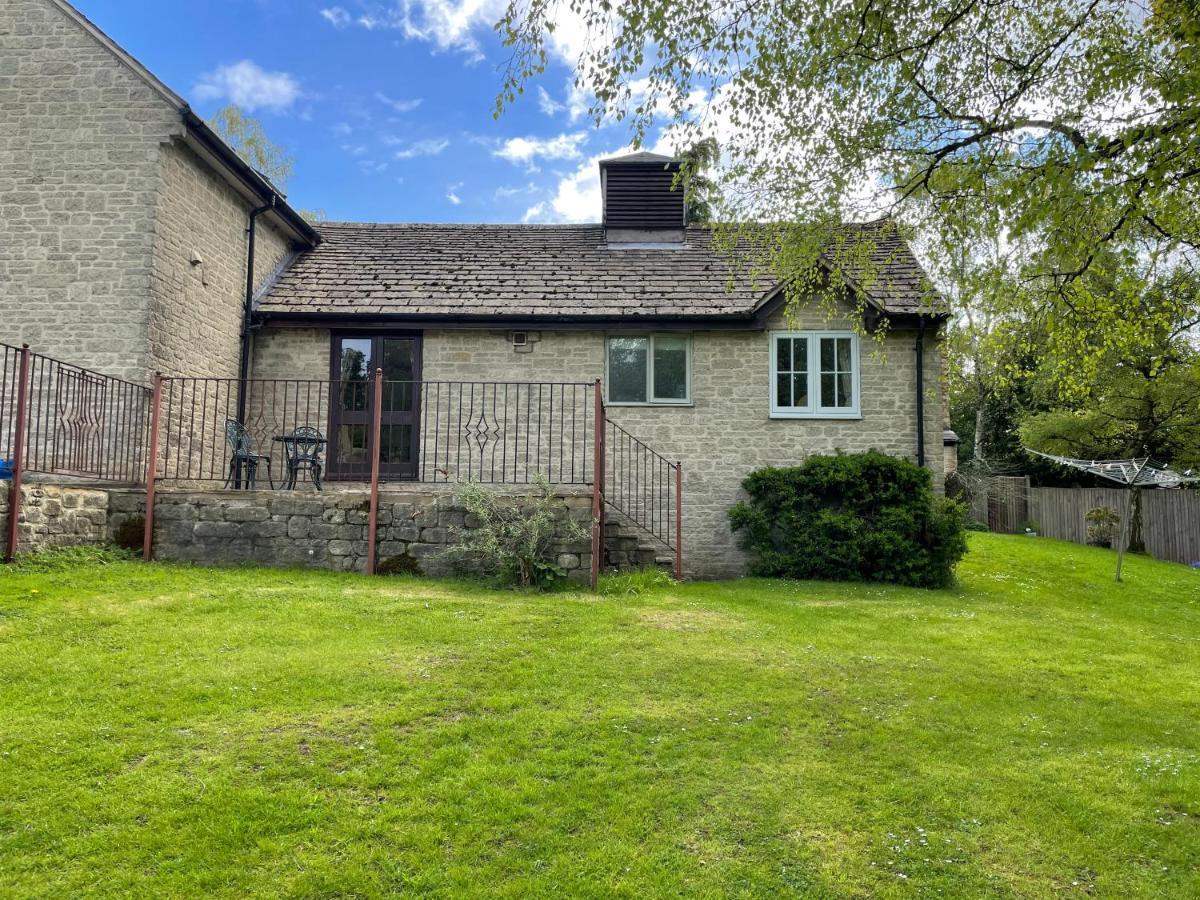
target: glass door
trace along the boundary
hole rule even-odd
[[[332,402],[328,461],[329,477],[344,480],[365,480],[369,478],[372,451],[379,454],[381,475],[393,478],[416,478],[419,443],[418,420],[421,344],[419,335],[334,335],[331,356]],[[380,448],[371,448],[371,411],[374,370],[382,367],[384,383],[382,402]]]

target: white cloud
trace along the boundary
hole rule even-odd
[[[503,200],[526,194],[531,195],[539,192],[539,187],[532,181],[524,185],[514,186],[506,185],[502,185],[496,188],[494,192],[494,198],[497,200]]]
[[[593,156],[583,162],[572,172],[564,174],[560,177],[553,194],[548,200],[540,201],[527,209],[522,220],[527,223],[574,223],[599,221],[601,217],[601,197],[598,162],[602,159],[630,152],[631,148],[626,147]]]
[[[249,59],[223,66],[201,77],[194,90],[195,95],[199,100],[218,99],[228,100],[250,113],[260,108],[276,111],[287,110],[301,95],[300,85],[293,76],[285,72],[268,72]]]
[[[352,126],[345,122],[341,122],[333,126],[332,130],[334,134],[342,137],[349,135],[353,130]]]
[[[524,137],[509,138],[493,151],[493,155],[513,163],[532,167],[537,159],[554,160],[564,160],[577,159],[581,157],[580,145],[586,141],[587,133],[583,131],[566,133],[550,138]]]
[[[409,112],[419,107],[423,101],[421,98],[407,99],[394,99],[381,92],[376,92],[374,96],[377,101],[390,108],[397,113],[401,114]]]
[[[537,89],[538,91],[538,101],[539,109],[545,114],[549,116],[554,116],[567,110],[566,104],[561,103],[554,99],[546,90],[543,86],[539,85]]]
[[[425,139],[410,143],[408,146],[394,154],[394,159],[405,160],[423,156],[435,156],[443,152],[449,145],[449,139]]]
[[[495,23],[504,15],[509,0],[363,0],[357,5],[363,10],[355,15],[342,6],[323,8],[319,14],[335,27],[343,28],[353,24],[368,30],[393,29],[401,31],[406,38],[432,43],[440,50],[464,53],[471,61],[483,60],[480,37],[492,34]],[[556,25],[548,40],[548,50],[563,62],[573,66],[586,45],[588,33],[584,22],[563,4],[549,16]]]
[[[462,200],[456,192],[463,186],[464,182],[457,182],[447,186],[446,198],[451,204],[456,206],[461,204]]]
[[[339,6],[320,9],[320,15],[336,28],[344,28],[353,20],[348,11]]]

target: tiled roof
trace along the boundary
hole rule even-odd
[[[260,313],[498,317],[502,316],[673,317],[751,315],[773,292],[776,286],[756,279],[713,246],[708,228],[689,227],[684,245],[671,249],[606,246],[601,225],[454,225],[327,223],[318,225],[323,241],[284,270],[258,305]],[[889,230],[873,243],[879,272],[865,292],[882,309],[895,314],[925,309],[924,274],[904,243]]]

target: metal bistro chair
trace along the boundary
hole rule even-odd
[[[230,455],[228,475],[224,488],[236,487],[250,490],[256,487],[258,463],[264,463],[267,470],[269,486],[274,490],[274,484],[271,469],[271,460],[269,455],[259,453],[253,437],[242,424],[233,419],[227,419],[225,425],[225,437],[231,451]]]
[[[321,453],[326,441],[320,430],[313,426],[299,426],[284,436],[283,441],[285,447],[288,475],[284,489],[295,489],[299,474],[303,469],[307,469],[316,490],[322,490],[321,479],[323,468]]]

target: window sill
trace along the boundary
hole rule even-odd
[[[768,418],[783,420],[824,420],[855,421],[863,419],[861,412],[843,413],[809,412],[795,412],[771,411]]]
[[[664,401],[645,402],[625,401],[609,401],[605,400],[605,407],[634,407],[657,408],[690,408],[695,406],[694,402],[690,401],[678,401],[674,402]]]

